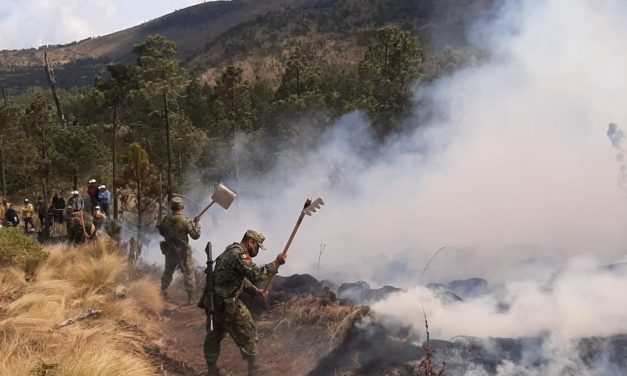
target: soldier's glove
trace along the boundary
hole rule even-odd
[[[275,262],[277,266],[279,266],[285,264],[286,260],[286,256],[282,254],[280,254],[276,257]]]
[[[258,288],[255,288],[255,290],[256,294],[260,296],[264,299],[266,299],[268,297],[268,293],[269,293],[267,290]]]

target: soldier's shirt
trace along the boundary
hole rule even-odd
[[[193,239],[198,239],[200,236],[200,225],[192,221],[187,217],[179,213],[168,215],[162,220],[162,222],[159,227],[159,231],[166,241],[176,242],[178,244],[190,245],[188,235]]]
[[[223,253],[216,259],[213,275],[214,275],[214,286],[215,294],[223,299],[228,298],[238,299],[243,290],[253,284],[268,278],[278,272],[274,263],[270,263],[260,267],[256,266],[247,251],[238,243],[233,243],[227,247]]]

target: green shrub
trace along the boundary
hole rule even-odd
[[[48,254],[44,251],[42,246],[37,240],[30,236],[24,234],[22,229],[6,227],[0,229],[0,267],[16,266],[24,270],[27,275],[32,275],[41,262],[47,258]]]

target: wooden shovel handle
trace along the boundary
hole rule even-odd
[[[311,203],[311,199],[307,199],[302,210],[301,211],[297,221],[285,246],[281,254],[283,257],[287,256],[288,251],[295,236],[304,218],[305,214],[304,209],[308,207]],[[274,274],[269,279],[263,291],[264,294],[268,294],[271,287]]]

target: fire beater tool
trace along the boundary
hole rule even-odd
[[[286,244],[281,254],[282,256],[286,257],[290,246],[303,220],[305,215],[311,216],[314,213],[324,205],[323,199],[319,198],[312,200],[308,198],[305,202],[304,207],[301,211],[299,215],[298,219]],[[268,282],[263,291],[263,296],[267,296],[271,288],[272,282],[274,276],[271,276],[268,281]]]

